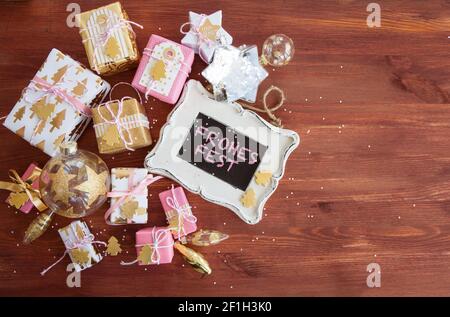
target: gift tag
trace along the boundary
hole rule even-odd
[[[194,193],[199,193],[204,199],[228,207],[247,223],[254,224],[261,220],[265,202],[275,190],[284,173],[285,165],[288,157],[299,144],[300,138],[296,132],[275,127],[267,122],[255,113],[244,109],[237,103],[216,102],[198,81],[190,80],[186,85],[182,98],[170,115],[167,122],[163,127],[157,144],[146,158],[145,165],[151,173],[160,174],[173,179]]]

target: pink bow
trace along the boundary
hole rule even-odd
[[[191,207],[187,204],[181,206],[177,200],[175,194],[174,187],[172,184],[171,192],[173,197],[167,196],[166,201],[167,205],[175,211],[176,211],[176,215],[172,215],[171,217],[178,217],[177,222],[178,220],[177,233],[177,237],[179,238],[182,236],[186,235],[182,221],[184,220],[193,224],[197,223],[197,218],[192,214]],[[175,228],[170,228],[173,229]]]
[[[98,74],[98,68],[96,60],[96,56],[98,52],[98,50],[103,48],[111,37],[112,37],[114,32],[122,28],[127,28],[132,35],[132,39],[133,38],[137,37],[132,27],[134,25],[142,29],[143,29],[143,26],[135,22],[127,20],[120,18],[115,24],[111,24],[109,18],[107,24],[105,31],[100,34],[93,37],[89,37],[82,41],[84,43],[91,40],[94,47],[93,59],[95,60],[93,62],[95,70]],[[81,29],[79,33],[87,31],[85,29]]]
[[[70,245],[66,247],[66,249],[64,253],[61,257],[48,267],[41,272],[42,277],[44,275],[51,269],[61,261],[64,259],[64,258],[70,251],[71,250],[87,246],[91,244],[100,244],[104,246],[108,245],[105,242],[101,241],[96,241],[94,236],[91,232],[91,234],[84,236],[83,239],[75,241],[70,241]]]
[[[110,120],[106,119],[103,115],[101,109],[99,109],[98,113],[101,118],[104,121],[99,124],[94,125],[94,128],[101,124],[108,124],[115,125],[117,128],[119,136],[124,145],[127,150],[133,151],[135,150],[129,146],[133,144],[133,141],[131,135],[129,126],[133,124],[141,124],[143,120],[133,120],[125,122],[120,118],[123,110],[123,102],[128,99],[133,99],[127,96],[119,100],[112,100],[100,105],[100,107],[105,107],[111,115],[112,119]],[[116,115],[113,111],[109,106],[114,103],[118,103],[118,110]],[[126,132],[126,137],[124,136]]]
[[[117,225],[110,222],[109,218],[112,212],[118,208],[123,204],[127,197],[137,195],[142,195],[147,187],[151,184],[163,178],[164,177],[158,176],[155,177],[151,174],[149,174],[136,186],[132,189],[133,183],[131,176],[128,181],[129,189],[126,191],[112,191],[107,193],[107,197],[113,198],[119,198],[106,212],[104,216],[106,223],[112,225]]]
[[[43,79],[37,76],[35,76],[32,81],[33,85],[32,87],[26,87],[24,91],[28,91],[28,89],[32,89],[36,91],[41,91],[45,94],[52,94],[63,99],[67,103],[74,107],[76,111],[88,117],[92,115],[91,109],[78,99],[71,95],[67,93],[67,91],[59,86],[64,82],[64,76],[61,81],[53,85],[49,83]],[[23,99],[30,103],[26,98]],[[79,82],[77,83],[84,85],[83,83]]]

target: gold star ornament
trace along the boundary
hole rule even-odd
[[[86,181],[74,187],[75,189],[83,192],[87,194],[87,201],[84,205],[89,208],[92,203],[96,201],[98,197],[103,196],[107,193],[106,182],[107,184],[108,172],[104,171],[99,174],[96,173],[93,169],[86,165],[85,167],[86,171],[87,177]]]
[[[70,203],[69,202],[69,198],[72,194],[69,189],[69,183],[72,179],[76,177],[76,175],[66,173],[63,166],[60,166],[56,173],[50,173],[49,175],[51,182],[52,180],[51,191],[55,193],[54,200],[57,201],[61,201],[66,204]]]

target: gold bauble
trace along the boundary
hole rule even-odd
[[[79,218],[91,214],[101,206],[107,199],[106,195],[110,186],[110,180],[109,169],[102,159],[96,155],[90,152],[82,150],[78,150],[76,142],[66,142],[61,145],[60,150],[60,154],[49,160],[43,169],[40,178],[40,190],[42,199],[51,210],[60,215],[70,218]]]

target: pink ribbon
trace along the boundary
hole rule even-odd
[[[71,250],[87,246],[91,244],[100,244],[104,246],[108,245],[106,243],[102,241],[98,241],[94,240],[94,236],[91,232],[91,234],[85,236],[83,239],[75,241],[69,241],[70,245],[66,247],[66,249],[64,253],[61,257],[48,267],[45,269],[39,274],[44,275],[51,269],[61,261],[64,259],[64,258],[70,251]]]
[[[173,248],[174,243],[172,239],[168,242],[170,243],[163,244],[164,240],[171,236],[166,234],[169,229],[160,229],[156,230],[156,227],[153,227],[151,234],[152,238],[152,243],[138,244],[135,245],[137,248],[146,246],[147,245],[152,248],[152,253],[150,257],[151,263],[160,264],[160,249],[165,248]],[[131,262],[127,262],[121,261],[120,265],[131,265],[137,263],[138,259]]]
[[[111,37],[113,36],[114,31],[118,30],[122,28],[127,28],[132,35],[132,39],[136,38],[136,35],[132,27],[132,25],[136,26],[142,29],[145,27],[135,22],[120,18],[115,24],[111,24],[109,19],[108,19],[106,28],[104,32],[100,34],[93,37],[88,37],[81,42],[84,43],[91,40],[94,47],[94,51],[93,62],[95,70],[98,74],[98,68],[96,60],[96,56],[98,52],[98,50],[103,48]],[[81,29],[79,33],[87,31],[85,29]]]
[[[162,59],[152,56],[152,49],[150,48],[145,48],[144,51],[143,55],[145,55],[149,57],[149,62],[148,60],[149,63],[151,59],[160,60],[168,67],[172,67],[176,64],[180,64],[180,67],[179,72],[183,72],[187,77],[191,71],[191,66],[184,62],[184,60],[176,59],[170,62],[166,59]],[[152,84],[156,83],[156,81],[152,79],[151,79],[147,85],[146,91],[145,94],[146,101],[148,101],[148,97],[150,92],[154,89]]]
[[[106,119],[103,115],[101,109],[99,108],[98,113],[103,121],[104,122],[94,125],[94,128],[100,125],[105,124],[111,124],[116,126],[118,131],[119,136],[124,145],[126,149],[130,151],[134,151],[135,150],[129,146],[133,144],[133,141],[131,135],[129,125],[134,124],[140,124],[145,123],[141,120],[133,120],[125,122],[120,118],[124,107],[123,102],[128,99],[132,99],[131,97],[127,96],[119,100],[112,100],[100,105],[99,107],[103,107],[107,109],[111,116],[111,120]],[[114,111],[109,107],[114,103],[118,103],[118,109],[117,114],[114,114]]]
[[[192,214],[191,208],[188,204],[180,205],[176,198],[173,184],[171,188],[172,197],[169,196],[166,198],[166,202],[169,207],[177,213],[176,215],[170,215],[169,219],[173,217],[178,217],[177,222],[178,220],[177,233],[177,238],[179,238],[186,235],[182,221],[186,221],[194,224],[197,222],[197,218]],[[171,230],[176,229],[174,228],[170,228]]]
[[[125,191],[112,191],[107,193],[107,197],[114,198],[119,198],[105,213],[104,218],[107,224],[112,225],[117,225],[109,221],[110,216],[113,211],[120,207],[129,196],[140,195],[144,194],[146,188],[153,183],[163,178],[164,177],[158,176],[155,177],[151,174],[149,174],[136,186],[133,188],[132,179],[128,178],[128,183],[129,189]]]
[[[52,94],[63,99],[67,103],[74,107],[76,111],[88,117],[92,116],[92,110],[78,99],[67,93],[67,91],[59,86],[65,81],[63,80],[53,85],[49,83],[41,78],[37,76],[32,79],[33,87],[28,87],[24,89],[30,88],[41,91],[45,94]],[[79,82],[77,83],[84,85],[83,83]]]
[[[200,32],[200,28],[205,21],[207,17],[207,15],[203,14],[201,14],[202,18],[198,24],[199,25],[194,25],[193,23],[189,22],[187,22],[181,25],[180,29],[180,33],[185,34],[192,33],[198,37],[198,53],[202,60],[206,61],[207,63],[208,59],[206,56],[203,56],[203,51],[201,48],[202,45],[206,45],[210,47],[216,42],[212,40]],[[190,28],[188,32],[184,31],[184,27],[188,25]]]

